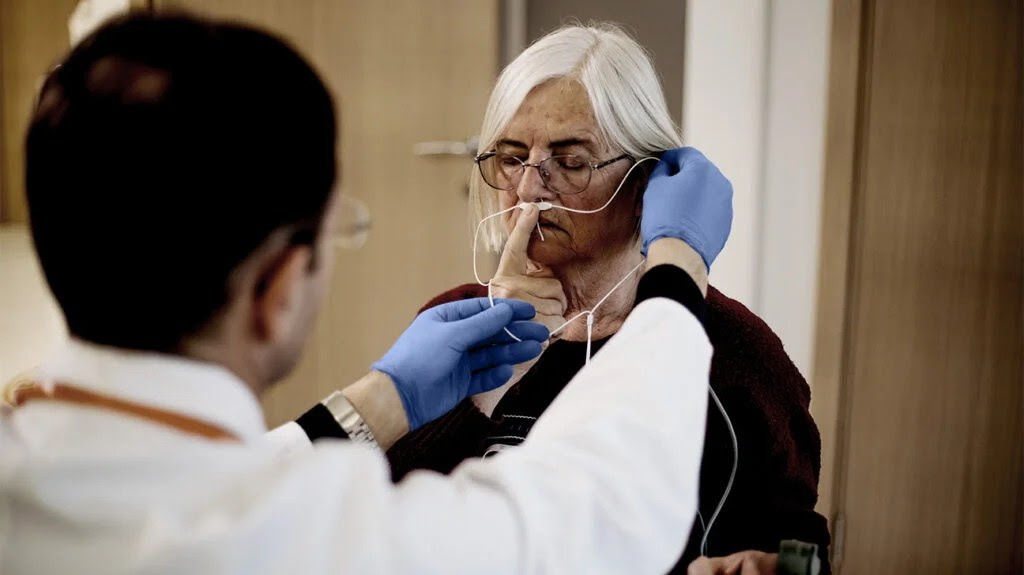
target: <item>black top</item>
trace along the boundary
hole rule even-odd
[[[513,446],[521,444],[537,419],[554,400],[564,387],[587,362],[587,342],[574,342],[559,340],[551,344],[535,365],[515,386],[507,392],[496,407],[493,416],[500,422],[491,434],[483,439],[484,454],[489,456],[508,446]],[[706,311],[706,304],[700,290],[687,273],[673,265],[661,265],[648,270],[639,281],[634,307],[651,298],[666,297],[683,305],[703,323]],[[591,341],[591,355],[596,354],[611,337]]]
[[[781,539],[797,539],[818,544],[824,574],[830,571],[827,563],[829,536],[825,519],[814,511],[820,462],[820,437],[809,412],[810,390],[771,329],[744,306],[709,287],[704,325],[714,350],[709,383],[725,407],[739,441],[739,465],[734,486],[708,538],[708,556],[720,556],[751,549],[777,553]],[[402,438],[388,453],[395,481],[414,469],[430,469],[447,474],[465,459],[484,456],[490,446],[516,444],[526,437],[534,421],[585,362],[586,343],[559,341],[552,344],[528,373],[507,392],[489,419],[467,399],[445,416]],[[685,574],[686,566],[700,554],[700,540],[703,534],[702,520],[709,520],[721,498],[733,466],[734,448],[724,419],[713,402],[709,402],[700,480],[699,512],[681,558],[671,572]],[[487,289],[468,283],[436,297],[427,307],[454,300],[485,296]],[[677,301],[688,297],[682,284],[675,289]],[[662,273],[657,269],[649,271],[643,278],[653,281]],[[596,354],[604,340],[591,344]],[[663,283],[680,279],[662,276]],[[646,292],[638,287],[638,301]]]

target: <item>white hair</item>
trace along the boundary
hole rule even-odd
[[[680,131],[671,118],[657,74],[646,50],[618,26],[606,23],[568,25],[548,34],[531,45],[504,69],[498,79],[490,97],[479,136],[479,151],[485,151],[493,148],[529,93],[538,86],[555,79],[568,78],[578,81],[588,95],[601,136],[608,145],[637,159],[683,145]],[[484,217],[498,210],[498,194],[483,181],[475,165],[470,178],[470,216],[474,227]],[[485,244],[489,250],[499,251],[506,238],[506,232],[496,218],[486,223],[483,232]]]

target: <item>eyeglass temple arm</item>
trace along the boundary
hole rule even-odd
[[[606,166],[626,158],[632,158],[631,154],[623,154],[619,156],[593,165],[592,166],[593,169],[600,169]]]

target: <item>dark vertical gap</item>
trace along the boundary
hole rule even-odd
[[[682,112],[683,72],[685,53],[685,2],[678,0],[652,0],[630,3],[617,0],[527,0],[527,13],[526,42],[529,44],[562,25],[577,22],[585,25],[595,21],[606,21],[617,23],[651,54],[656,73],[663,90],[672,120],[678,127],[682,123]]]
[[[498,18],[498,56],[497,69],[500,70],[511,61],[514,56],[508,53],[508,38],[509,34],[508,25],[508,6],[509,0],[500,0],[497,12]]]

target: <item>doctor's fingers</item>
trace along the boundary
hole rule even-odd
[[[523,301],[512,299],[501,299],[497,296],[493,303],[486,297],[479,297],[440,304],[423,312],[421,316],[429,314],[440,321],[447,322],[456,322],[476,317],[485,312],[495,313],[494,308],[508,307],[510,320],[527,320],[533,317],[535,311],[531,305]],[[503,307],[497,304],[506,304]],[[502,310],[501,314],[508,313]]]
[[[717,557],[713,558],[704,557],[700,557],[689,564],[687,571],[687,575],[738,575],[739,561],[735,561],[728,558]]]
[[[440,337],[446,337],[450,346],[460,351],[467,351],[488,341],[503,330],[517,319],[525,319],[534,317],[534,307],[526,302],[514,300],[495,301],[495,307],[486,309],[470,317],[456,321],[449,321],[436,333]],[[517,317],[514,311],[515,306],[523,308],[524,312]]]
[[[565,316],[560,314],[557,315],[553,314],[537,314],[533,321],[542,324],[551,332],[564,325],[566,320]],[[557,333],[554,337],[558,337]]]
[[[775,575],[778,555],[755,551],[745,551],[724,557],[709,558],[705,557],[698,558],[688,566],[687,575]]]
[[[491,391],[500,387],[510,380],[514,373],[514,369],[511,365],[503,364],[492,368],[473,373],[471,379],[467,395],[470,396]]]
[[[474,373],[490,369],[497,366],[504,365],[513,366],[530,360],[540,355],[542,348],[542,343],[534,340],[523,341],[478,348],[469,352],[468,359],[470,371]]]
[[[507,327],[507,333],[504,329],[488,340],[480,345],[494,345],[511,343],[515,341],[512,336],[515,336],[520,341],[532,340],[539,342],[546,342],[550,337],[550,329],[544,324],[534,321],[519,321],[510,323]]]
[[[567,301],[562,285],[556,278],[540,278],[521,275],[519,276],[496,276],[491,282],[491,293],[496,297],[517,299],[531,303],[539,314],[560,315],[564,314],[567,306]]]

